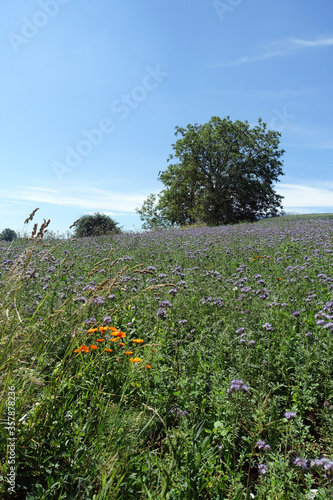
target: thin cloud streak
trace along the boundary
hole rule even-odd
[[[298,50],[309,48],[328,47],[333,45],[333,37],[327,37],[325,38],[321,38],[314,40],[307,40],[292,38],[282,41],[272,42],[269,48],[265,50],[261,53],[250,56],[245,56],[237,60],[226,63],[221,63],[214,66],[229,66],[247,64],[277,57],[287,56]]]
[[[55,205],[68,206],[91,211],[96,211],[111,212],[115,215],[127,215],[135,213],[135,208],[142,205],[147,196],[140,193],[126,194],[122,194],[96,188],[78,188],[70,193],[62,193],[58,191],[36,187],[27,187],[23,188],[17,187],[15,190],[15,195],[7,195],[3,192],[1,197],[9,199],[13,203],[21,202],[22,200],[39,203],[45,203]]]

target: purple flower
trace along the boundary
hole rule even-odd
[[[167,311],[165,309],[159,308],[157,312],[157,316],[164,320],[166,319],[166,317]]]
[[[97,306],[102,305],[105,303],[105,298],[102,296],[98,296],[93,299],[92,303]]]
[[[331,460],[327,460],[323,467],[327,474],[326,477],[332,477],[333,475],[333,461]]]
[[[265,475],[267,472],[268,468],[266,464],[259,464],[258,469],[258,473],[261,475]]]
[[[238,379],[236,379],[231,382],[230,387],[227,392],[228,396],[229,395],[234,391],[238,391],[241,390],[244,392],[248,392],[249,388],[246,384],[244,384],[242,380]]]
[[[81,302],[86,303],[86,298],[82,296],[74,298],[74,302]]]
[[[113,321],[112,320],[111,316],[107,315],[108,316],[104,317],[103,322],[109,324]]]
[[[325,476],[330,478],[333,474],[333,460],[331,460],[325,457],[321,457],[323,458],[315,459],[310,461],[310,466],[324,469],[326,473]]]
[[[300,313],[299,311],[294,311],[293,314],[294,317],[299,317]]]
[[[108,297],[108,299],[112,300],[116,298],[116,295],[114,294],[110,294]]]
[[[288,420],[292,419],[290,418],[295,418],[296,416],[296,412],[292,411],[288,411],[284,413],[285,418]]]
[[[308,463],[307,459],[304,459],[300,457],[299,457],[295,459],[293,463],[297,466],[302,468],[306,470],[308,470]]]
[[[183,325],[187,323],[187,320],[185,319],[181,319],[183,320],[179,320],[178,323],[179,325]]]
[[[171,289],[170,289],[168,293],[172,295],[176,295],[178,291],[177,289],[173,288]]]
[[[237,335],[238,334],[240,334],[244,333],[244,328],[242,327],[236,330]]]
[[[186,410],[182,411],[181,410],[179,407],[175,407],[174,409],[170,410],[170,413],[174,413],[178,416],[185,416],[189,413]]]
[[[330,323],[327,323],[322,327],[326,329],[327,328],[331,328],[332,330],[333,326],[333,322],[328,322]]]
[[[163,307],[167,307],[171,308],[173,307],[172,303],[169,302],[171,301],[165,300],[164,300],[160,302],[160,305],[163,309]]]
[[[266,323],[263,325],[262,326],[265,331],[272,331],[273,328],[271,324],[267,322],[268,323]]]
[[[265,444],[265,441],[260,440],[256,443],[256,447],[259,449],[260,449],[264,448]]]
[[[85,325],[87,326],[91,325],[95,325],[97,320],[95,319],[97,318],[91,317],[90,318],[85,320]]]

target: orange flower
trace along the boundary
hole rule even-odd
[[[81,351],[79,349],[75,349],[74,351],[75,353],[79,353]]]
[[[119,340],[117,337],[115,338],[110,339],[111,342],[115,342]]]
[[[124,345],[125,347],[125,343],[121,342],[119,342],[119,346],[123,347]]]
[[[107,352],[113,352],[113,350],[111,349],[105,348],[104,350]]]
[[[97,350],[98,348],[98,346],[96,345],[90,345],[90,349],[93,350]]]
[[[127,355],[131,355],[134,353],[132,351],[128,351],[124,353]]]
[[[93,329],[89,329],[88,332],[89,333],[93,333],[99,330],[96,328],[91,328]]]
[[[130,358],[130,362],[137,363],[142,361],[142,359],[137,357],[133,358]]]
[[[119,330],[117,328],[113,327],[109,327],[110,330],[113,331],[117,332]]]
[[[143,339],[133,339],[132,342],[137,343],[135,344],[143,343]]]
[[[118,331],[117,333],[117,337],[121,338],[125,338],[126,337],[126,333],[122,332],[123,331]]]
[[[108,327],[106,327],[100,326],[99,329],[100,332],[105,333],[108,329]]]
[[[81,345],[83,346],[80,346],[80,351],[83,352],[89,352],[89,347],[85,345]]]
[[[97,340],[95,341],[100,343],[104,341],[104,339],[95,339]]]
[[[144,366],[148,369],[152,368],[150,367],[152,366],[147,364]]]
[[[119,337],[121,338],[125,338],[126,336],[126,334],[124,332],[116,330],[117,331],[112,331],[114,332],[110,334],[113,336]]]

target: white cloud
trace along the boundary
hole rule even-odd
[[[288,55],[298,50],[309,48],[327,47],[333,45],[333,37],[322,37],[314,40],[307,40],[292,38],[285,40],[272,42],[263,47],[261,52],[250,56],[245,56],[232,62],[219,64],[216,66],[225,66],[246,64],[264,60]]]
[[[296,48],[297,47],[324,47],[333,45],[333,37],[328,37],[330,38],[322,38],[315,40],[310,40],[294,39],[290,39],[290,42],[294,44]]]
[[[135,212],[136,207],[141,206],[147,195],[140,193],[130,193],[124,194],[96,188],[84,187],[78,187],[69,191],[60,192],[56,190],[39,187],[23,187],[17,186],[13,191],[15,194],[2,193],[1,196],[8,199],[12,202],[19,203],[23,200],[31,202],[51,204],[78,208],[83,210],[107,212],[116,215],[127,215]]]
[[[282,183],[276,186],[276,192],[284,197],[282,203],[285,209],[299,207],[333,207],[333,187],[332,183],[325,183],[325,187],[322,186],[323,183],[319,183],[317,185],[287,184]]]

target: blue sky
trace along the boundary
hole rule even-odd
[[[151,192],[158,193],[163,187],[157,180],[158,171],[166,169],[176,126],[208,122],[213,115],[255,124],[260,116],[272,129],[281,131],[281,147],[286,150],[284,157],[284,175],[276,187],[277,192],[285,196],[284,209],[290,212],[333,212],[333,112],[333,27],[333,3],[328,0],[280,0],[276,2],[264,0],[171,0],[167,2],[126,0],[122,2],[111,0],[9,0],[2,3],[0,54],[2,69],[0,84],[1,121],[0,134],[1,183],[0,188],[0,230],[6,227],[21,231],[30,212],[37,207],[36,222],[51,218],[50,230],[65,233],[74,220],[86,213],[105,212],[129,230],[140,230],[141,222],[135,211]]]

